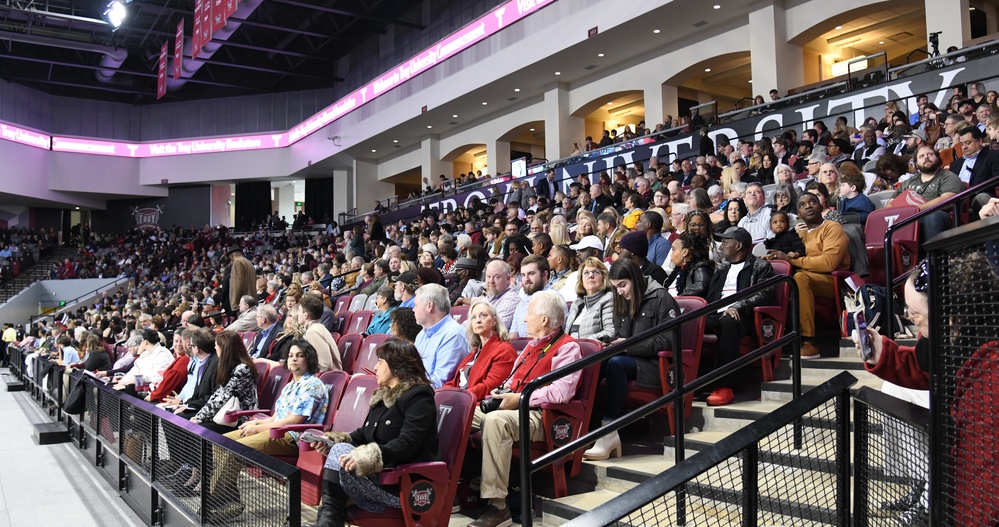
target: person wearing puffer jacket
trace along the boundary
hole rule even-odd
[[[616,338],[611,344],[618,344],[680,315],[681,311],[675,299],[657,282],[643,275],[641,270],[631,259],[619,259],[610,267],[609,278],[615,291],[614,302],[614,325],[616,329]],[[604,425],[622,415],[628,382],[634,380],[638,385],[659,388],[660,384],[658,351],[673,349],[672,332],[662,332],[652,338],[629,345],[623,354],[612,357],[604,364],[602,375],[606,380],[605,410],[603,419]],[[587,459],[606,459],[612,455],[621,456],[621,444],[619,435],[616,431],[598,439],[595,445],[583,454]]]
[[[613,299],[607,268],[598,258],[590,257],[583,262],[575,290],[577,297],[569,310],[566,325],[566,332],[575,339],[592,339],[606,344],[616,338],[616,330],[614,324]]]

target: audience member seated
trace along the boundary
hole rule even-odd
[[[494,259],[487,262],[485,270],[485,279],[486,285],[485,298],[495,306],[502,322],[507,328],[512,326],[514,314],[519,304],[519,295],[516,287],[512,284],[510,268],[507,263],[499,259]]]
[[[411,271],[407,271],[402,273],[393,280],[394,286],[394,294],[395,298],[399,303],[399,307],[408,308],[412,308],[415,302],[415,292],[419,287],[419,282],[415,273]]]
[[[414,343],[422,328],[416,321],[413,308],[408,308],[400,307],[395,310],[391,316],[390,334],[392,337]]]
[[[276,337],[274,343],[265,358],[278,362],[284,360],[290,348],[293,341],[304,337],[305,328],[301,321],[305,317],[301,315],[303,309],[301,305],[295,305],[289,312],[286,317],[280,333]]]
[[[709,240],[698,233],[688,231],[683,233],[673,243],[670,253],[675,270],[663,284],[673,296],[695,296],[706,298],[709,284],[714,270],[714,262],[710,259],[709,250]]]
[[[786,252],[777,250],[768,250],[767,257],[772,260],[781,260],[789,262],[795,270],[794,277],[799,293],[800,324],[803,339],[799,356],[804,359],[819,358],[819,351],[815,339],[816,334],[814,297],[824,297],[836,302],[840,301],[835,296],[835,279],[832,275],[832,271],[849,269],[848,240],[840,224],[822,217],[822,207],[818,197],[806,192],[798,199],[798,217],[800,221],[795,228],[806,249],[805,255],[794,257],[789,256]]]
[[[391,316],[399,304],[395,299],[395,293],[391,287],[385,286],[378,290],[375,303],[377,310],[370,323],[365,334],[388,334],[391,326]]]
[[[427,373],[416,349],[408,342],[390,339],[376,349],[379,360],[376,371],[379,387],[372,397],[365,425],[351,433],[330,431],[323,434],[336,443],[331,448],[317,442],[311,446],[327,456],[323,474],[323,496],[314,527],[340,527],[344,525],[347,502],[368,512],[381,513],[387,508],[401,508],[398,486],[380,486],[374,476],[384,469],[408,463],[435,461],[439,458],[437,430],[437,409]]]
[[[923,146],[917,151],[916,160],[917,175],[906,180],[895,192],[888,206],[915,205],[922,211],[963,191],[965,187],[957,175],[950,171],[941,168],[940,160],[936,152],[930,146]],[[949,211],[938,210],[919,220],[920,230],[920,238],[925,241],[950,228],[953,224]]]
[[[257,297],[250,295],[243,295],[240,299],[238,304],[240,313],[236,320],[225,329],[239,333],[246,332],[258,332],[260,328],[256,320],[257,310]]]
[[[254,358],[266,358],[271,347],[276,342],[279,332],[281,329],[278,325],[278,313],[274,307],[265,304],[258,307],[256,315],[256,323],[259,329],[255,337],[248,350],[249,354]]]
[[[173,352],[175,359],[162,374],[161,380],[153,386],[152,390],[144,399],[150,402],[159,402],[168,396],[175,395],[182,388],[186,381],[190,356],[189,343],[185,341],[182,332],[178,331],[173,336]]]
[[[502,324],[494,307],[484,299],[475,299],[471,305],[466,332],[466,338],[470,351],[458,365],[457,374],[443,386],[470,390],[475,396],[477,401],[483,400],[509,376],[518,353],[509,342],[510,338],[506,329]]]
[[[520,439],[520,426],[529,426],[531,441],[542,441],[545,436],[540,407],[544,403],[565,403],[574,397],[580,377],[580,372],[569,374],[534,392],[530,399],[530,423],[520,423],[518,407],[521,392],[527,383],[549,372],[581,359],[581,349],[573,338],[564,332],[565,305],[561,296],[552,291],[543,291],[534,295],[529,304],[527,318],[528,336],[532,339],[518,357],[510,376],[500,387],[491,393],[491,398],[498,401],[496,408],[486,413],[481,407],[476,407],[472,425],[473,431],[482,431],[482,457],[480,497],[488,500],[489,505],[480,517],[471,523],[469,527],[496,527],[511,524],[511,514],[506,501],[508,493],[513,444]]]
[[[724,218],[714,224],[714,228],[716,232],[723,232],[731,227],[738,226],[741,220],[747,216],[748,210],[742,198],[730,198],[727,202],[724,212]]]
[[[112,387],[117,390],[122,390],[133,396],[137,396],[136,384],[140,377],[144,385],[158,383],[162,378],[162,372],[167,369],[174,359],[173,355],[170,350],[160,344],[160,334],[153,329],[147,329],[142,332],[142,340],[137,349],[137,357],[129,370]]]
[[[282,390],[276,402],[273,415],[265,418],[243,422],[237,429],[225,433],[225,437],[268,455],[296,455],[299,449],[296,443],[299,433],[290,431],[280,437],[271,438],[270,429],[299,424],[323,424],[328,407],[328,389],[317,375],[320,367],[317,353],[308,341],[296,340],[290,349],[286,364],[293,378]],[[230,520],[240,515],[245,506],[240,502],[237,481],[241,466],[234,455],[222,449],[215,449],[216,468],[211,480],[210,494],[207,499],[209,509],[207,516],[212,523]],[[224,345],[220,347],[220,373],[224,371],[227,361],[227,353],[231,353],[240,339],[228,338],[230,349],[226,350]],[[256,372],[243,349],[237,370],[247,368]],[[255,401],[255,389],[251,392],[246,389],[246,395]],[[198,414],[202,415],[210,404]]]
[[[212,430],[221,433],[229,432],[236,423],[242,425],[248,418],[242,417],[234,424],[218,424],[222,419],[218,414],[229,401],[235,397],[239,405],[239,410],[251,410],[257,408],[257,388],[258,373],[239,335],[233,332],[224,331],[216,335],[215,347],[218,358],[216,381],[216,389],[206,403],[190,420]]]
[[[330,332],[320,321],[325,306],[319,298],[313,295],[304,295],[300,302],[299,323],[305,328],[304,337],[316,351],[319,358],[320,371],[342,370],[342,364],[339,349]]]
[[[616,337],[614,322],[613,301],[614,297],[608,277],[608,269],[598,258],[590,257],[585,260],[581,266],[575,286],[576,299],[569,310],[566,321],[566,332],[575,339],[592,339],[606,344]]]
[[[962,157],[954,160],[950,167],[950,171],[957,175],[959,179],[970,187],[978,185],[999,175],[999,153],[987,148],[983,148],[983,134],[976,126],[970,126],[958,131],[963,153]],[[995,194],[994,188],[975,195],[970,209],[976,212],[984,206]]]
[[[420,287],[416,293],[416,301],[413,309],[416,321],[423,329],[415,339],[415,344],[434,389],[440,388],[443,384],[451,380],[455,374],[459,361],[468,354],[468,342],[466,341],[464,328],[449,315],[451,305],[445,288],[438,284],[428,284]]]
[[[745,229],[735,227],[714,236],[720,241],[719,250],[724,260],[712,275],[705,299],[710,303],[726,298],[760,283],[773,275],[772,266],[765,261],[758,259],[751,254],[752,237]],[[707,316],[704,332],[716,335],[718,340],[713,369],[718,369],[738,358],[741,338],[754,333],[754,308],[773,304],[773,292],[767,289],[750,297],[730,304]],[[734,401],[733,387],[735,378],[734,373],[717,381],[706,402],[713,406],[724,406]]]
[[[547,258],[550,270],[550,275],[549,282],[547,287],[560,293],[567,302],[574,302],[577,298],[576,294],[577,275],[575,272],[575,259],[568,245],[561,244],[553,246],[549,253]]]
[[[765,191],[759,183],[752,182],[747,186],[744,199],[746,208],[746,215],[738,221],[738,226],[743,228],[749,232],[753,237],[754,242],[759,243],[766,239],[773,237],[773,233],[770,229],[770,220],[771,208],[766,203]]]
[[[675,299],[653,279],[644,276],[638,266],[628,259],[619,259],[610,268],[609,279],[615,291],[614,304],[614,325],[616,332],[612,345],[626,342],[630,338],[680,315],[680,309]],[[629,344],[622,354],[610,358],[605,364],[601,373],[606,382],[606,393],[603,425],[622,416],[629,381],[633,381],[642,386],[661,388],[658,351],[673,350],[672,332],[664,332],[642,342]],[[615,431],[598,439],[594,446],[584,452],[584,457],[591,459],[606,459],[612,455],[621,456],[621,444],[619,434]]]
[[[546,257],[539,255],[530,255],[521,262],[521,285],[520,300],[514,315],[510,333],[510,338],[518,338],[527,335],[525,318],[529,302],[532,296],[547,287],[550,271]]]
[[[634,232],[628,234],[621,239],[618,251],[620,258],[628,259],[634,262],[641,270],[644,275],[651,278],[661,285],[667,284],[668,276],[665,270],[659,265],[647,260],[645,256],[647,253],[647,238],[644,232]]]
[[[849,251],[852,271],[863,277],[868,275],[868,260],[866,248],[866,237],[864,231],[868,215],[876,209],[875,205],[864,193],[866,186],[866,180],[864,176],[856,166],[846,162],[841,169],[840,179],[838,191],[839,200],[837,208],[840,223],[849,240]]]

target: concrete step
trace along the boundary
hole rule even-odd
[[[793,385],[791,379],[785,379],[761,383],[761,401],[768,402],[786,403],[792,400]],[[802,384],[802,394],[819,385],[844,370],[820,370],[826,374],[816,371],[805,377],[803,367]],[[850,371],[859,381],[853,387],[867,386],[879,391],[884,381],[874,375],[862,370]]]

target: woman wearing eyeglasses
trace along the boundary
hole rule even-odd
[[[566,322],[566,330],[572,338],[597,340],[606,343],[614,339],[615,329],[613,322],[613,297],[609,280],[607,268],[600,260],[594,257],[590,257],[585,260],[578,274],[578,279],[575,290],[577,297],[570,308]]]
[[[861,359],[865,361],[866,370],[885,380],[882,386],[882,393],[929,409],[929,372],[930,352],[928,314],[928,263],[925,259],[910,274],[904,286],[904,297],[906,305],[906,317],[916,325],[919,332],[915,347],[901,346],[889,337],[880,335],[875,329],[867,328],[870,354],[867,358],[858,332],[854,330],[853,339]],[[896,500],[881,503],[881,510],[901,512],[898,518],[901,525],[927,525],[929,503],[928,498],[928,452],[923,451],[921,457],[901,452],[889,452],[887,458],[901,461],[894,464],[889,463],[889,468],[897,471],[898,475],[915,482],[906,493]],[[888,445],[920,445],[924,443],[918,438],[908,437],[913,433],[894,423],[885,422],[885,433]]]

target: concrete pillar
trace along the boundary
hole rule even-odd
[[[333,170],[333,204],[334,218],[337,218],[340,213],[344,213],[353,208],[355,203],[353,189],[354,186],[353,169],[342,168]]]
[[[645,114],[644,118],[646,125],[650,130],[655,128],[655,125],[663,122],[666,112],[664,106],[664,99],[663,84],[655,80],[651,80],[643,89],[644,97]]]
[[[660,85],[663,114],[663,121],[655,122],[650,122],[647,116],[646,122],[650,129],[654,129],[654,125],[665,121],[665,116],[669,115],[675,120],[679,114],[678,88],[664,83]]]
[[[421,188],[425,188],[428,183],[436,188],[440,181],[439,177],[442,173],[449,179],[453,178],[453,163],[442,161],[439,142],[439,137],[435,135],[431,135],[422,140],[420,159],[422,171],[422,177]]]
[[[927,33],[940,32],[939,38],[940,40],[939,51],[945,54],[948,47],[953,46],[960,48],[964,47],[964,42],[971,39],[969,8],[969,0],[927,0],[925,4],[926,27]]]
[[[275,200],[275,204],[272,208],[278,211],[279,215],[287,218],[290,223],[295,213],[295,183],[289,182],[274,188]]]
[[[546,158],[551,161],[563,158],[571,154],[573,150],[573,142],[579,142],[581,146],[585,138],[585,128],[584,119],[580,117],[574,117],[570,113],[568,84],[557,83],[546,91],[544,103],[545,117],[545,136]]]
[[[495,140],[487,143],[487,162],[488,174],[495,175],[511,172],[511,146],[509,141]]]
[[[395,193],[393,184],[378,181],[378,166],[376,161],[361,159],[354,159],[353,164],[354,184],[354,191],[355,201],[358,213],[370,212],[374,209],[376,200],[383,200],[394,195]]]
[[[750,48],[752,64],[753,95],[761,95],[769,101],[768,92],[775,87],[783,97],[789,89],[804,85],[804,75],[803,52],[801,47],[788,43],[784,0],[773,0],[771,4],[763,5],[749,14],[749,27],[754,28],[773,28],[773,31],[758,31],[754,30],[750,32]]]

